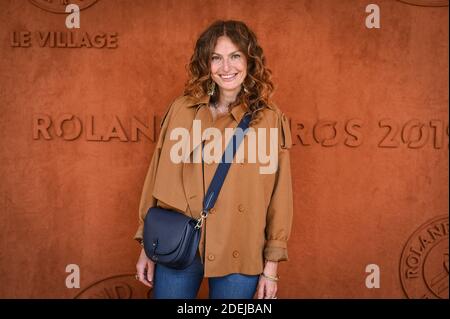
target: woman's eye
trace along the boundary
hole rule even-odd
[[[233,55],[234,58],[239,58],[241,56],[238,54]]]
[[[218,56],[214,56],[213,55],[212,60],[216,60],[220,58]]]

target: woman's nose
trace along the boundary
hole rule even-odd
[[[222,67],[224,72],[227,72],[230,68],[230,63],[228,59],[224,59],[223,65]]]

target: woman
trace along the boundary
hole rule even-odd
[[[198,120],[203,133],[209,128],[217,128],[221,133],[223,150],[227,144],[225,128],[236,128],[244,114],[251,114],[250,128],[258,132],[257,148],[245,150],[241,163],[232,163],[216,203],[204,221],[198,255],[194,262],[187,269],[177,270],[153,263],[142,249],[136,266],[137,270],[136,278],[144,284],[153,288],[153,298],[196,298],[203,277],[208,277],[210,298],[276,298],[278,262],[288,260],[287,245],[291,229],[293,210],[292,186],[289,153],[292,144],[289,125],[285,116],[270,100],[273,89],[270,70],[265,66],[265,58],[254,33],[241,21],[225,21],[216,21],[203,32],[197,41],[189,66],[189,79],[186,84],[184,94],[173,101],[162,120],[160,133],[144,184],[139,209],[139,227],[134,238],[142,242],[143,221],[149,207],[158,206],[198,218],[201,210],[204,192],[203,177],[207,188],[219,163],[205,161],[203,176],[201,162],[187,161],[174,161],[173,148],[180,142],[173,139],[170,133],[179,128],[189,130],[190,136],[195,135],[194,120]],[[273,150],[276,158],[275,169],[270,171],[267,158],[258,162],[252,161],[257,155],[260,160],[261,151],[267,155],[267,150]],[[194,142],[188,153],[190,159],[201,143]],[[242,144],[250,145],[252,140],[247,133]],[[208,142],[207,134],[203,134],[202,141]],[[260,137],[271,136],[266,141]],[[270,148],[275,141],[275,149]]]

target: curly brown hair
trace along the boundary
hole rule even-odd
[[[210,67],[211,59],[217,40],[221,36],[226,36],[246,55],[247,61],[247,75],[243,82],[243,86],[246,90],[241,89],[235,101],[230,107],[233,107],[241,103],[245,105],[252,115],[251,125],[255,124],[261,119],[262,115],[261,110],[267,107],[273,106],[270,99],[274,90],[274,86],[271,80],[272,71],[266,67],[265,57],[262,49],[259,45],[255,33],[248,28],[246,24],[240,21],[232,20],[217,20],[210,25],[206,30],[202,32],[196,43],[194,51],[189,63],[186,67],[188,72],[189,78],[185,85],[184,94],[195,97],[200,97],[206,94],[211,80]],[[218,101],[220,92],[216,89],[211,99],[212,102]]]

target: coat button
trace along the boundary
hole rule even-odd
[[[212,254],[210,254],[209,256],[208,254],[208,259],[209,261],[213,261],[215,258],[216,257]]]
[[[245,210],[244,205],[240,204],[239,203],[238,208],[239,212],[244,212]]]
[[[236,251],[233,251],[233,256],[234,258],[238,258],[239,257],[239,253],[236,249]]]

